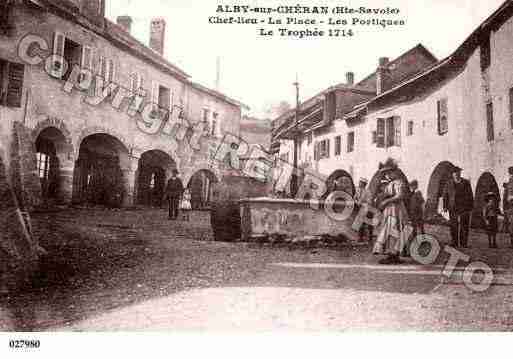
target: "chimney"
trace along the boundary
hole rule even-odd
[[[166,23],[164,19],[160,18],[155,18],[157,19],[152,19],[151,23],[150,32],[150,45],[149,43],[150,48],[162,55],[164,54],[165,31],[166,27]]]
[[[129,16],[118,16],[117,19],[117,24],[121,27],[127,32],[129,33],[131,32],[132,18]]]
[[[354,84],[354,73],[352,72],[347,72],[346,75],[346,84],[350,86],[353,86]]]
[[[386,91],[387,87],[388,68],[387,67],[389,63],[389,58],[385,57],[380,57],[379,62],[378,68],[376,72],[376,89],[377,95],[379,95]]]
[[[71,1],[76,4],[80,4],[80,13],[86,17],[90,22],[99,27],[104,27],[105,5],[105,1],[91,0],[84,0],[80,1]]]

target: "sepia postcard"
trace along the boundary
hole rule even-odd
[[[413,333],[510,332],[513,322],[513,0],[343,0],[145,0],[0,0],[0,332],[0,353],[28,352],[41,355],[67,335],[80,332],[71,349],[81,353],[118,332],[117,345],[137,345],[134,333],[147,332],[144,340],[173,341],[171,334],[214,335],[273,333],[291,337],[297,351],[314,333],[336,334],[337,352],[353,341],[341,333],[356,333],[366,351],[377,340],[377,355],[396,353],[390,349],[404,344],[375,339],[376,333]],[[243,347],[271,348],[256,338]],[[85,333],[105,333],[107,337],[85,339]],[[257,356],[282,356],[288,353],[274,352]],[[198,338],[192,338],[189,346],[198,347]]]

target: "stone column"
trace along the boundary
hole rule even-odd
[[[123,183],[124,193],[125,191],[122,207],[129,207],[135,205],[135,197],[137,177],[137,173],[139,158],[129,156],[126,162],[121,164],[122,177]]]
[[[71,204],[72,200],[73,192],[73,184],[75,165],[75,159],[72,151],[70,152],[58,155],[59,163],[58,186],[59,190],[58,195],[59,202],[63,204]]]

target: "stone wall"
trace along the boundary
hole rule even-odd
[[[44,251],[39,247],[38,242],[32,234],[31,221],[28,213],[21,211],[13,191],[8,181],[6,168],[4,164],[4,159],[0,157],[0,291],[12,290],[23,283],[36,270],[39,257]]]

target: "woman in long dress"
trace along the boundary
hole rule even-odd
[[[408,215],[404,200],[407,196],[408,186],[400,177],[398,173],[397,165],[392,161],[388,161],[380,170],[388,183],[384,187],[382,195],[383,198],[378,205],[378,209],[382,212],[382,216],[381,226],[373,251],[374,254],[382,254],[388,256],[378,262],[381,264],[396,264],[400,263],[399,256],[407,243],[408,235],[404,229],[408,221]]]

